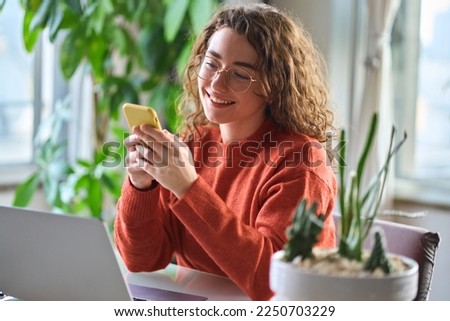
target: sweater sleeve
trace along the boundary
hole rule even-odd
[[[115,220],[114,235],[115,243],[122,258],[129,271],[135,272],[144,271],[153,271],[163,268],[169,264],[172,258],[174,251],[173,243],[171,240],[171,233],[167,229],[169,225],[163,223],[166,216],[167,208],[164,207],[164,203],[160,201],[160,192],[161,188],[158,186],[146,191],[142,191],[134,187],[127,178],[122,186],[122,193],[117,205],[117,215]]]
[[[323,209],[329,213],[334,205],[334,192],[322,181],[307,171],[299,177],[274,177],[266,190],[258,198],[262,204],[257,214],[255,226],[250,226],[235,215],[203,179],[199,177],[183,198],[171,204],[172,211],[202,247],[226,275],[231,279],[253,300],[267,300],[274,296],[269,286],[269,273],[271,256],[276,251],[281,249],[286,240],[285,230],[292,220],[292,215],[301,196],[310,199],[318,197],[325,201]],[[327,227],[328,231],[321,238],[321,246],[334,246],[334,225],[332,221]],[[299,186],[305,187],[299,190]]]

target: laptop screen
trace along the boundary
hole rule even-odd
[[[104,223],[98,220],[10,207],[0,207],[0,289],[3,293],[24,300],[131,300],[131,296],[113,250],[111,239]]]

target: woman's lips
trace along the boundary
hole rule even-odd
[[[209,100],[215,105],[223,106],[227,106],[231,105],[235,103],[234,101],[226,100],[216,97],[212,96],[209,94],[208,93]]]

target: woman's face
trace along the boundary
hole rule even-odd
[[[259,80],[259,73],[255,68],[257,60],[257,52],[249,43],[244,35],[240,35],[232,29],[225,27],[215,32],[210,39],[209,45],[205,54],[207,63],[212,62],[214,67],[221,69],[239,68],[248,72],[255,81],[252,81],[248,90],[243,93],[238,93],[230,89],[227,84],[227,75],[225,71],[220,72],[210,80],[198,78],[199,92],[204,111],[208,120],[214,123],[231,126],[236,130],[243,130],[251,134],[262,124],[265,114],[266,99],[259,95],[261,91],[261,84]]]

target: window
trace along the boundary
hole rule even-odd
[[[450,190],[450,11],[450,0],[428,1],[412,0],[403,2],[393,29],[392,41],[394,72],[396,80],[395,89],[395,102],[397,123],[407,130],[409,137],[407,145],[404,150],[400,153],[397,165],[398,184],[396,189],[400,198],[413,196],[415,200],[450,205],[448,194]]]
[[[33,168],[35,154],[33,141],[42,119],[51,113],[53,104],[57,97],[63,97],[66,93],[61,86],[64,82],[60,81],[55,62],[55,47],[47,41],[48,37],[44,33],[36,45],[33,53],[29,53],[25,50],[22,37],[22,27],[24,11],[20,6],[20,1],[7,1],[0,13],[0,144],[0,184],[12,185],[23,181],[29,174]]]
[[[0,15],[0,68],[1,72],[0,81],[0,143],[2,152],[0,154],[0,166],[14,164],[28,164],[32,162],[33,156],[33,136],[35,125],[35,95],[36,83],[34,77],[34,63],[33,55],[26,53],[22,41],[22,33],[21,24],[23,12],[17,1],[8,1]]]

